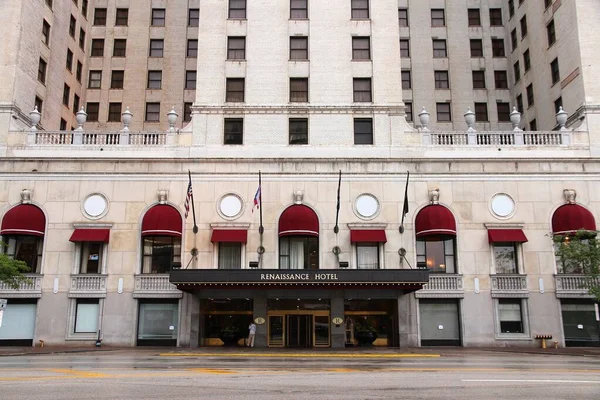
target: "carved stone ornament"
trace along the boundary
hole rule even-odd
[[[563,193],[565,198],[565,201],[570,204],[575,204],[576,202],[576,190],[572,189],[564,189]]]
[[[294,197],[294,203],[297,204],[302,204],[303,202],[304,191],[302,190],[295,190],[293,195]]]
[[[439,204],[439,188],[435,188],[430,190],[429,191],[430,200],[431,204]]]
[[[166,204],[168,199],[168,190],[163,190],[161,189],[157,191],[158,199],[159,204]]]
[[[31,203],[31,197],[32,193],[31,190],[27,189],[23,189],[21,192],[20,197],[21,195],[21,203],[23,204],[27,204]]]

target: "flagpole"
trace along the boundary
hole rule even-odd
[[[339,173],[339,177],[337,195],[336,217],[336,220],[334,228],[334,233],[337,235],[339,231],[338,221],[340,208],[340,197],[341,179],[342,173],[340,169]]]
[[[408,212],[409,211],[408,206],[408,186],[410,173],[411,172],[407,171],[407,175],[404,198],[402,216],[401,223],[399,229],[399,231],[402,235],[404,232],[404,227],[403,225],[405,216]]]
[[[262,191],[261,176],[261,172],[259,169],[259,191],[260,189],[259,198],[259,209],[260,217],[259,234],[262,235],[264,231],[262,213]]]
[[[194,203],[193,190],[190,197],[191,198],[191,202],[193,215],[193,220],[194,224],[193,229],[193,233],[196,234],[198,233],[198,229],[196,221],[195,208]],[[188,170],[190,185],[191,183],[191,172],[192,171]]]

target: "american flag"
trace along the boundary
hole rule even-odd
[[[190,205],[190,200],[192,197],[193,196],[192,187],[191,176],[188,184],[187,193],[184,206],[185,208],[185,219],[187,219],[189,213]]]
[[[259,185],[254,198],[254,204],[252,209],[252,213],[253,213],[255,208],[259,208],[260,207],[261,197],[261,186]]]

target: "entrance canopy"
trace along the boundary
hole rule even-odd
[[[174,207],[167,205],[156,205],[147,211],[143,219],[141,236],[171,236],[182,237],[182,219],[180,213]]]
[[[31,204],[21,204],[9,210],[4,216],[2,220],[2,224],[0,230],[0,235],[21,235],[44,236],[45,232],[45,216],[41,209]]]
[[[557,209],[552,216],[552,231],[554,235],[572,234],[579,230],[585,230],[596,231],[596,225],[594,217],[590,211],[583,207],[577,204],[565,204]]]
[[[294,236],[298,235],[303,236],[310,236],[319,237],[319,224],[318,217],[312,209],[304,205],[294,205],[289,207],[284,211],[279,220],[279,236]]]

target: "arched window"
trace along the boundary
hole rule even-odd
[[[167,205],[156,205],[147,211],[143,218],[142,227],[142,273],[147,273],[162,274],[167,273],[173,268],[181,268],[181,251],[182,219],[180,214],[174,207]]]
[[[457,273],[456,268],[456,223],[452,214],[447,208],[440,205],[434,204],[426,207],[421,210],[415,220],[416,231],[417,266],[420,268],[427,268],[433,273]]]
[[[305,205],[293,205],[285,210],[281,216],[279,222],[279,269],[319,269],[319,243],[318,239],[319,231],[319,223],[318,218],[314,211]]]
[[[3,248],[3,252],[12,258],[23,261],[28,265],[31,273],[41,273],[41,268],[42,248],[46,222],[44,213],[36,206],[29,204],[21,204],[9,210],[3,217],[0,232],[4,244]]]
[[[554,236],[565,237],[572,235],[581,230],[590,231],[596,231],[596,225],[594,216],[590,211],[580,205],[570,203],[559,207],[554,213],[552,217],[552,231]],[[584,272],[583,267],[573,266],[567,267],[563,261],[557,255],[556,261],[558,273],[575,274],[580,274]]]

